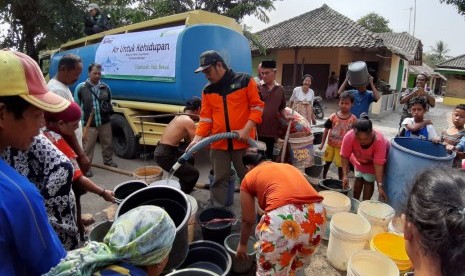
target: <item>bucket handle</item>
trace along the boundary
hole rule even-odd
[[[385,219],[391,216],[394,216],[395,215],[395,211],[393,212],[392,212],[387,215],[383,218],[383,220],[387,220]]]
[[[239,220],[235,218],[225,218],[221,219],[217,218],[218,219],[213,219],[209,221],[205,222],[200,222],[201,226],[205,227],[212,223],[225,222],[231,222],[232,225],[236,225]],[[194,224],[196,223],[191,223]]]
[[[394,212],[390,212],[390,213],[383,217],[383,220],[387,220],[385,219],[391,216],[395,215],[395,210]],[[379,204],[387,204],[379,201],[378,201],[373,201],[370,203]]]

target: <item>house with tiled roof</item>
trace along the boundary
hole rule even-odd
[[[406,60],[408,60],[410,65],[422,65],[422,50],[423,46],[420,40],[411,35],[406,32],[394,33],[396,32],[387,32],[385,33],[377,33],[378,36],[383,40],[383,44],[393,53],[401,57]]]
[[[447,78],[447,82],[445,90],[444,100],[444,104],[450,105],[454,105],[461,104],[465,103],[465,54],[445,61],[436,65],[436,69],[435,71],[445,75]]]
[[[426,64],[422,62],[423,46],[420,40],[411,35],[406,32],[397,33],[393,32],[388,32],[386,33],[379,33],[378,36],[382,38],[384,44],[393,54],[391,57],[395,63],[402,63],[400,67],[408,67],[408,78],[407,87],[414,87],[415,85],[416,76],[421,73],[425,73],[429,76],[428,85],[436,94],[441,94],[441,88],[447,79],[441,74],[435,73],[433,69]],[[404,64],[404,60],[408,61],[408,65]],[[398,84],[396,88],[400,88]]]
[[[400,34],[379,34],[371,32],[352,20],[327,6],[326,4],[319,8],[282,22],[256,33],[259,41],[267,50],[267,56],[261,56],[256,46],[251,46],[254,65],[255,69],[261,60],[270,59],[277,60],[277,81],[282,83],[287,91],[292,91],[293,87],[300,85],[300,76],[306,73],[311,73],[315,80],[312,87],[320,96],[325,93],[330,72],[334,71],[339,77],[340,84],[346,76],[348,64],[354,61],[361,60],[366,61],[369,71],[372,76],[389,84],[391,88],[399,91],[407,86],[408,70],[408,63],[413,62],[419,58],[421,64],[422,47],[421,42],[413,37]]]

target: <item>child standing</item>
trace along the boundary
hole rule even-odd
[[[424,116],[427,110],[427,102],[425,98],[421,97],[414,97],[409,101],[410,107],[410,111],[413,117],[405,118],[401,124],[405,131],[405,133],[400,135],[401,136],[414,138],[423,139],[435,142],[439,142],[439,138],[432,124],[431,120],[425,120]]]
[[[350,93],[346,91],[340,95],[339,106],[339,111],[330,115],[324,125],[325,128],[321,145],[318,147],[321,151],[328,136],[328,142],[323,159],[326,163],[324,167],[323,175],[323,179],[326,179],[329,168],[333,160],[338,168],[339,180],[342,180],[342,165],[340,153],[340,150],[344,136],[352,127],[357,119],[350,111],[354,101],[354,96]]]
[[[456,157],[454,160],[453,166],[459,168],[461,164],[461,160],[465,158],[465,127],[464,129],[465,121],[465,104],[460,104],[456,106],[452,115],[452,121],[453,125],[447,129],[444,129],[441,134],[441,140],[446,146],[447,150],[456,152]]]

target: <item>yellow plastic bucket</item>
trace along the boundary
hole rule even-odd
[[[148,184],[162,179],[163,174],[163,170],[161,167],[157,166],[143,166],[145,167],[140,167],[134,170],[133,173],[133,177],[140,180],[144,181]]]
[[[396,264],[400,271],[404,271],[408,270],[413,266],[406,252],[405,247],[405,241],[403,237],[399,235],[392,233],[379,233],[373,237],[370,243],[370,248],[373,250],[385,255],[391,259]]]

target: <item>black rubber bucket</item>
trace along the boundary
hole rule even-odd
[[[145,182],[138,180],[128,180],[130,181],[123,182],[119,184],[113,189],[115,200],[116,203],[120,204],[123,200],[136,191],[147,187],[148,186]]]
[[[171,252],[170,251],[169,259],[164,271],[166,273],[176,268],[181,265],[187,255],[189,247],[188,238],[188,221],[191,211],[190,203],[186,195],[181,191],[175,188],[168,186],[159,185],[157,186],[152,186],[141,189],[135,192],[125,199],[119,206],[116,213],[116,218],[136,207],[146,205],[153,205],[161,207],[170,215],[176,226],[176,235]]]
[[[215,242],[203,240],[199,240],[190,244],[188,254],[185,260],[179,268],[180,270],[189,269],[200,269],[207,270],[216,274],[224,276],[228,275],[231,269],[232,263],[231,257],[223,246]],[[192,274],[183,274],[186,275],[194,275]]]
[[[313,145],[317,145],[322,143],[323,133],[323,131],[317,131],[312,133],[314,137],[313,144]]]
[[[198,220],[201,225],[202,235],[205,240],[209,240],[215,242],[222,245],[226,237],[230,235],[232,226],[232,222],[231,220],[235,218],[234,214],[230,211],[222,208],[213,207],[203,210],[199,215]],[[213,220],[219,220],[216,222]]]
[[[106,235],[110,229],[113,223],[113,221],[103,221],[96,224],[95,224],[89,234],[88,238],[90,241],[103,242],[103,240]]]
[[[346,195],[348,194],[351,189],[352,188],[347,189],[343,189],[342,181],[341,180],[331,179],[322,179],[321,181],[320,179],[318,184],[321,189],[326,190],[330,190],[342,193]]]
[[[325,163],[321,156],[314,155],[314,165],[310,167],[306,168],[305,167],[305,172],[308,176],[313,177],[315,178],[320,176],[320,175],[323,170]]]

